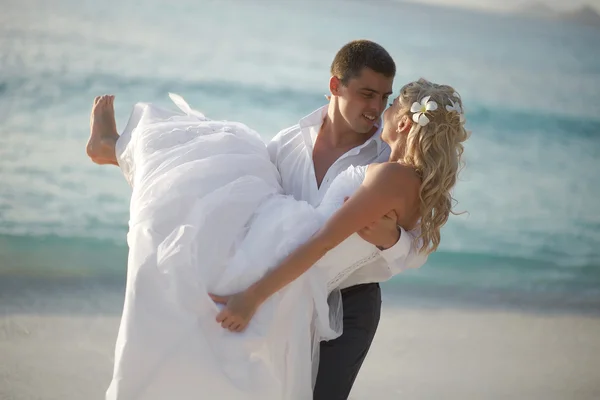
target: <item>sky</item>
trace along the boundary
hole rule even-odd
[[[569,10],[574,9],[586,4],[591,6],[598,11],[600,11],[600,0],[515,0],[408,0],[417,3],[427,3],[451,6],[457,6],[480,9],[494,10],[499,11],[519,9],[530,4],[539,3],[547,5],[556,10]]]

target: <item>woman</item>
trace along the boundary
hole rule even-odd
[[[328,306],[327,298],[341,280],[377,256],[377,248],[358,237],[355,232],[393,210],[400,226],[411,227],[419,220],[423,250],[431,252],[440,244],[440,231],[451,211],[451,190],[456,181],[466,135],[461,101],[454,89],[422,80],[405,85],[384,115],[382,138],[392,149],[389,162],[350,168],[336,178],[317,209],[283,194],[276,168],[270,163],[266,148],[259,136],[243,124],[208,120],[177,96],[170,96],[185,113],[170,112],[148,104],[137,104],[122,136],[117,135],[111,96],[97,97],[92,113],[92,135],[87,152],[96,162],[118,164],[133,189],[130,211],[128,277],[123,315],[117,340],[114,375],[106,397],[110,399],[187,399],[220,397],[230,399],[312,399],[313,366],[318,362],[317,343],[337,337],[341,332],[341,309]],[[213,301],[227,303],[221,310]]]

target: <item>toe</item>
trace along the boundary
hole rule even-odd
[[[108,95],[103,95],[99,101],[98,103],[98,107],[102,110],[106,109],[106,108],[110,101],[110,99]]]

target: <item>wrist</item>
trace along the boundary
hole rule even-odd
[[[246,296],[252,301],[260,305],[269,297],[264,288],[262,288],[259,281],[249,287],[245,291]]]

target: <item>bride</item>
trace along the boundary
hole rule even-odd
[[[440,230],[451,214],[451,195],[460,167],[465,132],[461,100],[453,88],[420,80],[406,85],[385,113],[382,138],[392,149],[389,162],[348,168],[335,179],[320,205],[316,208],[283,194],[278,173],[260,136],[242,123],[209,120],[178,96],[169,95],[181,111],[169,111],[151,104],[137,103],[121,136],[117,133],[113,106],[114,96],[96,97],[93,106],[88,154],[95,163],[118,165],[132,188],[128,236],[129,254],[124,308],[116,344],[113,377],[105,398],[133,400],[218,398],[231,399],[311,399],[320,341],[333,339],[341,334],[341,303],[326,300],[344,278],[378,255],[376,247],[361,239],[356,232],[391,211],[395,213],[399,225],[409,228],[420,222],[422,251],[434,252],[440,241]]]

